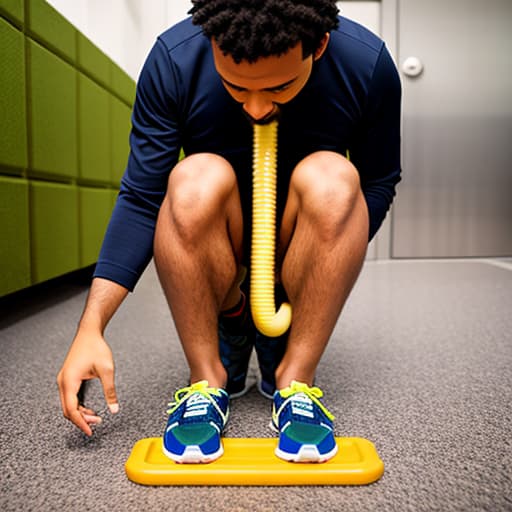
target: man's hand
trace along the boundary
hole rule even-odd
[[[80,329],[77,334],[72,344],[57,378],[62,409],[65,417],[80,429],[88,436],[92,435],[91,424],[97,424],[101,422],[101,418],[92,411],[79,403],[78,394],[83,381],[98,377],[101,381],[107,405],[112,413],[118,412],[119,408],[114,381],[114,363],[111,350],[100,332],[94,330]]]

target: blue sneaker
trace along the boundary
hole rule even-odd
[[[274,393],[272,415],[272,425],[279,433],[279,441],[275,453],[279,458],[293,462],[324,462],[333,457],[337,452],[338,448],[334,437],[332,421],[334,417],[319,400],[324,395],[318,387],[312,387],[293,380],[290,386]]]
[[[175,396],[175,402],[170,403],[169,415],[166,430],[163,436],[163,453],[177,463],[205,463],[213,461],[223,454],[223,447],[221,441],[221,435],[229,417],[229,396],[223,389],[208,387],[208,381],[201,381],[176,391]]]
[[[278,337],[268,337],[259,332],[256,332],[255,341],[255,348],[257,355],[260,370],[261,378],[258,382],[258,389],[261,394],[269,399],[273,399],[274,394],[276,389],[275,376],[276,369],[280,364],[286,350],[289,331]],[[275,295],[276,305],[289,300],[282,284],[277,284],[275,288]]]
[[[275,374],[276,370],[282,359],[286,350],[288,337],[288,333],[278,337],[269,337],[257,332],[255,336],[255,348],[259,365],[261,377],[258,383],[258,390],[263,396],[272,400],[276,389]]]
[[[227,392],[231,398],[236,398],[246,393],[252,387],[246,385],[249,362],[254,346],[255,328],[251,318],[248,306],[248,301],[244,298],[245,302],[242,313],[233,318],[222,315],[219,316],[218,325],[219,349],[221,361],[228,374],[228,379],[226,387]]]

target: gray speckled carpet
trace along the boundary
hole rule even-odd
[[[496,260],[367,262],[334,333],[318,371],[317,384],[324,390],[327,407],[336,415],[336,435],[365,437],[374,442],[386,466],[384,477],[373,485],[358,487],[143,487],[127,480],[123,467],[134,443],[140,438],[160,435],[165,424],[165,408],[175,389],[187,383],[186,364],[153,269],[150,265],[134,294],[129,296],[106,332],[117,364],[116,382],[122,410],[116,417],[107,416],[90,440],[68,425],[61,415],[55,377],[71,340],[85,300],[86,284],[76,278],[61,280],[0,301],[0,510],[71,511],[77,510],[114,511],[304,511],[512,511],[512,263]],[[233,403],[227,435],[235,437],[262,437],[274,435],[269,429],[270,403],[254,389]],[[105,409],[99,385],[89,387],[88,402],[101,411]]]

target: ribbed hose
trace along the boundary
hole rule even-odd
[[[291,305],[284,302],[276,313],[274,283],[275,261],[276,207],[277,181],[276,163],[277,159],[277,120],[265,125],[254,125],[253,140],[253,215],[251,261],[251,291],[250,300],[253,319],[257,329],[263,334],[272,337],[276,337],[286,332],[291,323],[292,312]]]

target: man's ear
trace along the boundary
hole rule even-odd
[[[329,33],[325,33],[318,47],[315,51],[313,55],[313,60],[317,60],[322,56],[326,49],[329,41],[330,35]]]

